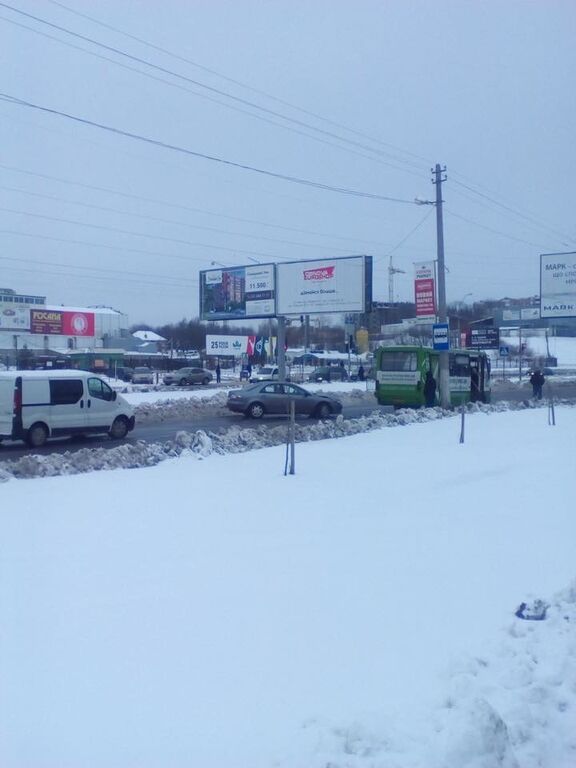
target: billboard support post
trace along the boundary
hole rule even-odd
[[[279,381],[286,381],[286,357],[285,353],[286,331],[286,318],[283,316],[277,316],[277,358]]]

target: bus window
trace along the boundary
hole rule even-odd
[[[382,353],[380,364],[380,370],[385,371],[410,371],[412,372],[417,370],[417,353],[401,351],[387,351]]]
[[[456,354],[449,357],[449,375],[453,376],[470,377],[470,359],[468,355]]]

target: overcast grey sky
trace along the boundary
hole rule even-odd
[[[436,258],[434,207],[413,205],[414,198],[434,199],[430,168],[437,162],[447,166],[448,180],[444,186],[448,301],[532,295],[539,292],[539,253],[575,250],[576,1],[568,0],[456,2],[285,0],[139,0],[11,0],[0,3],[0,92],[36,105],[196,152],[275,173],[397,200],[374,199],[310,187],[153,145],[29,107],[0,100],[0,286],[47,296],[50,303],[112,306],[128,313],[132,322],[162,323],[197,316],[197,272],[216,262],[227,265],[369,253],[375,257],[374,299],[388,300],[388,259],[405,272],[395,275],[394,299],[413,300],[413,262]]]

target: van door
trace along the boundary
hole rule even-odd
[[[50,400],[50,429],[52,435],[81,433],[86,431],[87,423],[86,410],[86,397],[84,389],[84,381],[80,378],[55,378],[49,380]]]
[[[12,378],[0,379],[0,436],[10,437],[12,432],[14,405],[14,401],[15,379]]]
[[[96,377],[90,377],[87,382],[88,388],[87,406],[86,410],[87,418],[87,426],[89,431],[107,431],[111,425],[118,409],[112,388],[101,379]]]

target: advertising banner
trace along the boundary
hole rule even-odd
[[[275,317],[276,311],[275,264],[254,264],[251,265],[201,271],[199,275],[200,297],[200,315],[202,320],[218,320]]]
[[[256,338],[255,336],[212,335],[206,335],[206,354],[220,356],[239,356],[243,354],[251,355],[254,354],[254,349]]]
[[[470,337],[469,346],[473,349],[500,349],[500,335],[499,328],[475,328],[470,330]]]
[[[540,314],[541,318],[560,317],[576,317],[576,252],[541,254],[540,259]]]
[[[95,334],[95,326],[94,313],[86,312],[51,310],[44,309],[42,310],[30,310],[30,329],[32,334],[93,337]]]
[[[331,259],[282,263],[277,265],[277,315],[291,315],[348,312],[363,312],[372,305],[372,258],[365,256],[354,256]]]
[[[416,316],[420,318],[427,317],[432,318],[436,316],[435,281],[435,261],[415,263],[415,274],[414,285]]]
[[[30,309],[21,307],[9,307],[0,305],[0,330],[7,330],[28,331],[30,328]]]

